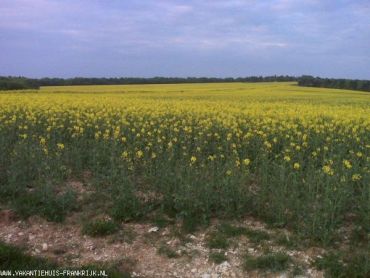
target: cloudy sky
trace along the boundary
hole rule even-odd
[[[117,76],[214,76],[218,77],[281,74],[297,75],[308,74],[326,77],[341,77],[370,79],[370,0],[364,0],[93,0],[0,0],[0,75],[22,75],[30,77]]]

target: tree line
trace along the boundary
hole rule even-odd
[[[347,79],[342,79],[324,78],[309,76],[303,76],[298,79],[298,86],[315,87],[331,88],[342,89],[354,90],[365,91],[370,92],[370,80]]]
[[[32,79],[24,77],[4,77],[0,76],[0,90],[12,90],[33,89],[39,89],[40,85],[38,80],[36,79]]]
[[[299,86],[319,87],[370,91],[370,80],[333,79],[324,78],[309,76],[303,76],[299,77],[284,75],[274,75],[272,76],[259,76],[239,77],[235,78],[231,77],[226,78],[194,77],[188,77],[184,78],[178,77],[153,77],[149,78],[131,77],[109,78],[93,78],[79,77],[63,79],[65,78],[47,78],[33,79],[24,77],[4,76],[0,76],[0,90],[39,89],[40,86],[57,86],[80,85],[118,85],[141,84],[166,84],[189,83],[213,83],[236,82],[282,82],[293,81],[298,82]]]
[[[91,78],[79,77],[63,79],[64,78],[50,78],[32,79],[24,77],[14,77],[10,76],[6,77],[0,77],[0,90],[38,89],[41,86],[59,86],[82,85],[119,85],[142,84],[166,84],[189,83],[211,83],[234,82],[272,82],[297,81],[297,77],[287,76],[279,76],[275,75],[273,76],[260,76],[240,77],[236,78],[230,77],[226,78],[194,77],[188,77],[184,78],[178,77],[155,77],[149,78],[131,77],[109,78]]]

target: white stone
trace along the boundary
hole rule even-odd
[[[42,246],[42,250],[45,251],[48,249],[48,244],[47,243],[43,243]]]
[[[158,232],[159,231],[159,227],[153,227],[149,229],[148,232],[150,233],[154,232]]]
[[[226,261],[222,263],[216,267],[216,270],[219,272],[224,273],[228,271],[231,265]]]

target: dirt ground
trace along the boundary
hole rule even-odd
[[[217,222],[202,230],[179,238],[174,231],[174,227],[160,228],[147,223],[125,223],[117,233],[104,237],[92,237],[81,234],[81,216],[78,212],[70,216],[62,223],[52,223],[38,217],[34,216],[26,220],[21,220],[10,210],[1,210],[0,215],[0,240],[7,243],[25,248],[26,252],[33,255],[51,259],[64,267],[81,266],[92,263],[114,263],[120,270],[129,272],[134,277],[196,277],[205,278],[228,277],[293,277],[289,272],[275,273],[256,271],[244,271],[243,266],[243,254],[259,255],[266,246],[261,246],[249,241],[247,237],[243,236],[234,241],[228,249],[223,251],[228,260],[220,264],[216,264],[209,259],[210,251],[206,242],[207,233],[216,227]],[[297,277],[323,277],[323,273],[316,270],[310,266],[311,261],[324,252],[319,248],[311,248],[304,250],[289,250],[270,241],[266,243],[272,251],[284,251],[303,267],[304,272]],[[271,232],[264,224],[251,218],[237,224],[241,226]],[[170,258],[158,250],[163,246],[172,250],[176,253]]]

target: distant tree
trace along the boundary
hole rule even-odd
[[[38,89],[39,87],[38,83],[36,80],[23,77],[13,77],[7,76],[9,77],[0,77],[0,90],[13,90],[32,89]]]
[[[305,75],[300,77],[277,75],[272,76],[259,76],[239,77],[235,78],[231,77],[223,78],[197,77],[188,77],[184,78],[180,77],[155,77],[149,78],[131,77],[109,78],[90,78],[78,77],[66,79],[58,78],[49,78],[33,79],[22,77],[0,77],[0,90],[38,89],[41,86],[55,86],[78,85],[107,85],[152,84],[166,84],[189,83],[207,83],[230,82],[275,82],[298,81],[298,86],[322,87],[370,91],[370,80],[333,79],[316,77]]]
[[[370,80],[362,80],[340,79],[334,79],[322,78],[310,76],[305,75],[305,76],[300,77],[298,80],[298,86],[318,87],[331,88],[344,89],[357,90],[366,91],[370,92]]]

